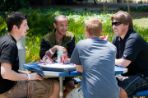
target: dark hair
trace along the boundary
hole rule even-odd
[[[118,11],[118,12],[114,14],[111,18],[112,22],[113,20],[117,20],[117,21],[122,23],[125,24],[129,24],[129,29],[133,30],[133,25],[132,16],[128,13],[124,11]]]
[[[8,15],[7,19],[6,23],[7,21],[7,26],[9,33],[11,31],[13,26],[15,25],[19,28],[23,20],[27,19],[27,18],[23,13],[19,12],[13,12],[9,15]]]

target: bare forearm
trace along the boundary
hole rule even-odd
[[[13,68],[10,66],[13,66],[9,63],[1,63],[1,75],[3,79],[7,79],[12,81],[16,81],[29,80],[42,80],[42,78],[36,73],[27,74],[25,73],[26,74],[22,73],[19,73],[11,69]]]
[[[115,59],[115,65],[122,66],[123,67],[127,67],[131,62],[132,61],[128,60],[122,58],[120,59]]]
[[[1,76],[5,79],[6,79],[10,80],[15,81],[28,80],[28,78],[27,74],[18,73],[12,70],[7,71],[4,75]]]

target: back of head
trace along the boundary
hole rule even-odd
[[[8,15],[7,19],[6,23],[7,22],[8,31],[10,32],[15,24],[18,28],[19,28],[23,20],[27,19],[27,18],[23,13],[19,12],[13,12],[9,15]]]
[[[85,27],[88,34],[89,32],[89,35],[92,35],[99,36],[102,30],[102,23],[99,19],[95,17],[93,17],[89,18],[89,19],[85,21]]]
[[[124,11],[118,11],[118,12],[114,14],[111,18],[112,21],[115,20],[122,23],[126,25],[129,25],[129,29],[133,30],[133,25],[132,18],[130,14]]]

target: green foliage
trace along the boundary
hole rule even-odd
[[[28,0],[0,0],[0,10],[3,11],[12,11],[17,10],[24,7],[28,7],[29,5],[29,4]]]
[[[6,24],[4,19],[0,16],[0,35],[2,35],[6,33]]]
[[[28,34],[26,38],[26,60],[27,62],[38,61],[39,59],[40,41],[41,39],[46,33],[51,32],[54,30],[53,27],[53,22],[55,15],[63,14],[67,16],[69,21],[68,30],[74,33],[74,34],[76,38],[76,42],[84,38],[84,20],[92,16],[97,17],[102,20],[103,24],[103,35],[108,35],[109,37],[109,41],[111,41],[113,37],[113,34],[111,24],[111,19],[110,21],[111,14],[96,12],[92,12],[88,10],[79,10],[61,9],[55,9],[49,8],[51,9],[22,9],[21,11],[27,14],[28,16],[28,23],[30,28],[28,32]],[[148,28],[146,28],[138,27],[136,24],[135,28],[137,32],[144,37],[144,39],[148,41]],[[6,32],[6,25],[3,18],[1,16],[0,19],[0,35],[2,32]]]
[[[148,28],[145,28],[139,27],[135,25],[135,29],[148,43]]]
[[[41,36],[34,36],[28,37],[27,35],[26,40],[26,48],[25,46],[26,50],[26,62],[30,62],[39,61],[39,54],[40,46],[39,48],[40,44],[40,40]]]

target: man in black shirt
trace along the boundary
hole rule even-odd
[[[117,52],[116,57],[115,64],[119,66],[126,67],[128,68],[128,72],[122,75],[125,76],[123,80],[119,79],[119,85],[121,88],[121,98],[127,98],[127,96],[132,96],[136,91],[148,88],[148,78],[147,80],[148,74],[148,43],[137,33],[133,30],[133,25],[132,18],[128,13],[123,11],[120,11],[116,13],[111,17],[112,23],[112,27],[114,32],[116,36],[113,41],[113,43],[116,47],[117,48]]]
[[[18,72],[19,66],[18,54],[18,50],[16,44],[17,41],[26,35],[27,30],[29,29],[26,16],[19,12],[14,12],[8,16],[7,23],[8,31],[9,33],[4,36],[3,35],[0,39],[0,98],[20,98],[29,97],[27,96],[34,98],[46,98],[50,96],[51,88],[54,84],[53,82],[49,80],[42,80],[43,79],[36,73],[32,73],[28,74],[24,73],[20,73]],[[55,94],[57,94],[56,96],[58,97],[58,93]],[[41,80],[43,81],[38,81],[36,80]],[[31,81],[31,80],[35,80],[35,81]],[[54,98],[56,98],[55,96]]]

